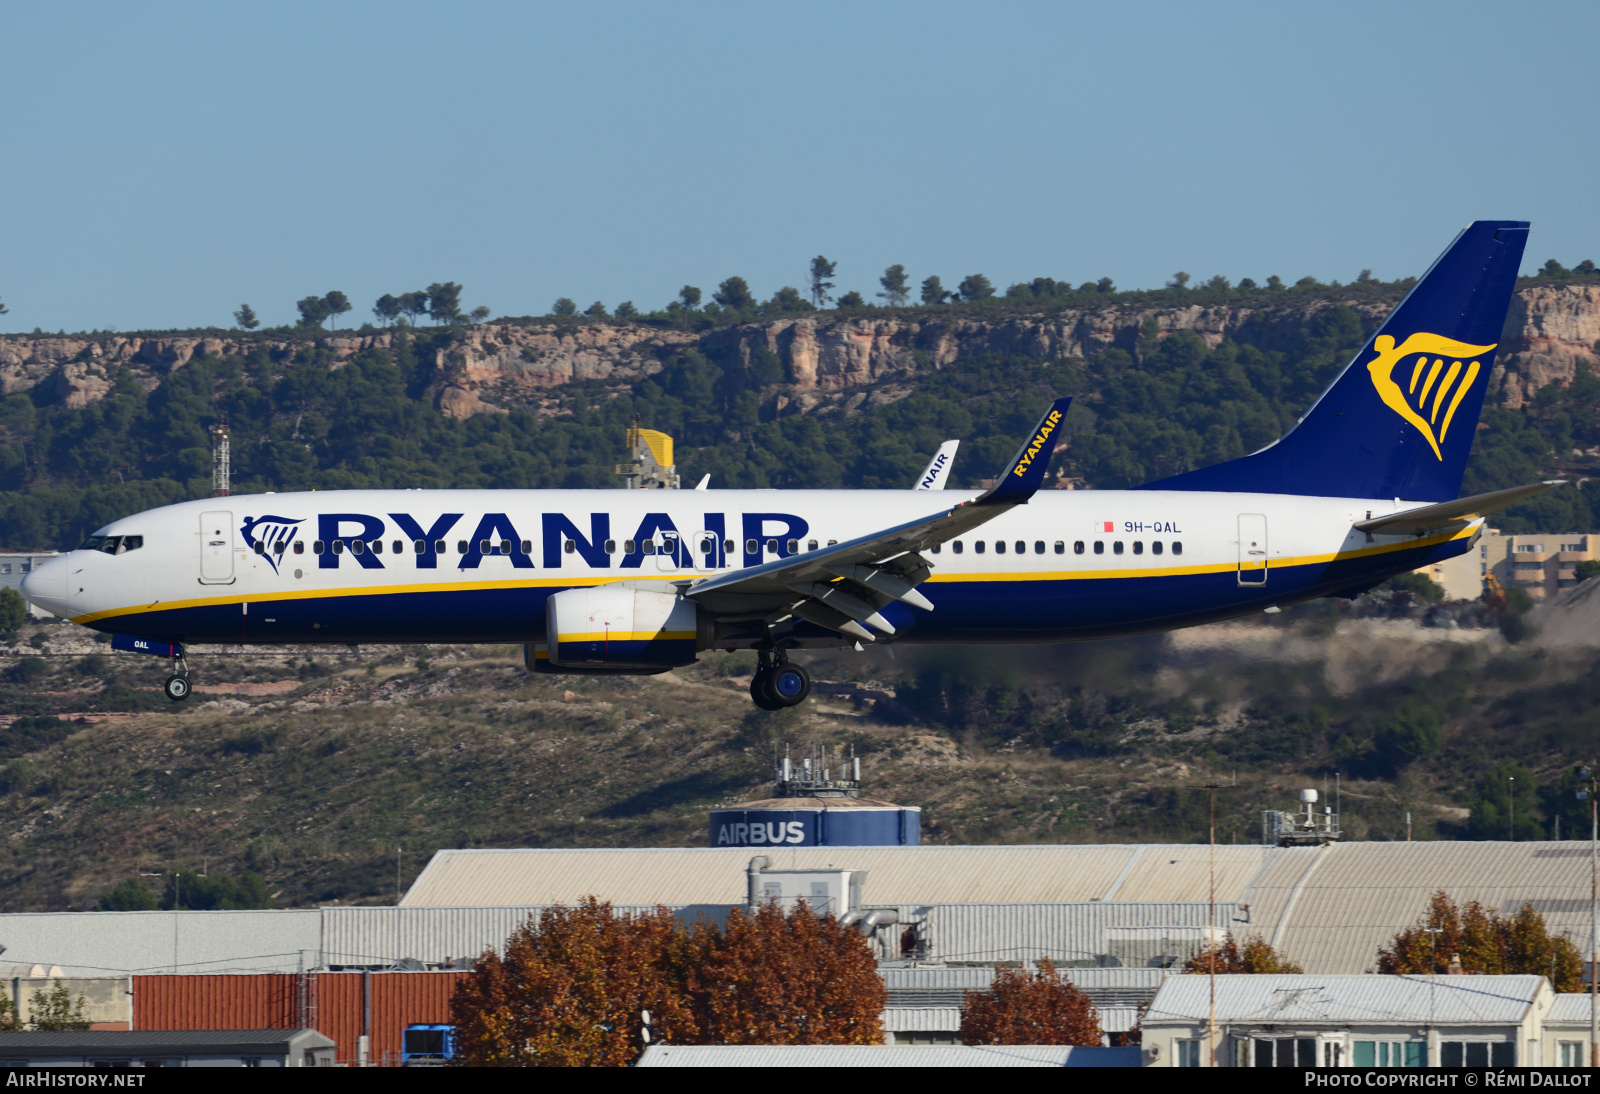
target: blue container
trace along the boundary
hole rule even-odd
[[[867,799],[806,797],[772,799],[710,810],[709,842],[712,847],[894,846],[919,844],[920,834],[920,809]]]

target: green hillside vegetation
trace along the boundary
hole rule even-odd
[[[196,657],[197,696],[176,707],[157,691],[163,667],[150,658],[72,652],[94,645],[69,626],[29,629],[50,637],[34,669],[0,678],[0,709],[32,712],[0,734],[0,909],[283,906],[331,901],[391,902],[398,846],[407,884],[437,847],[703,846],[709,805],[766,797],[776,747],[855,749],[870,795],[922,807],[926,843],[1200,841],[1206,837],[1205,795],[1189,790],[1216,774],[1240,784],[1217,814],[1224,843],[1259,839],[1261,809],[1293,807],[1296,789],[1341,776],[1346,831],[1351,839],[1405,839],[1408,810],[1415,838],[1540,838],[1559,820],[1565,837],[1587,833],[1587,805],[1572,798],[1571,764],[1587,757],[1600,677],[1591,653],[1506,645],[1493,630],[1397,634],[1386,617],[1407,614],[1405,594],[1341,605],[1325,603],[1200,632],[1070,646],[808,656],[819,689],[802,709],[767,714],[748,703],[749,656],[708,654],[699,665],[648,679],[530,677],[514,648],[366,648]],[[1516,777],[1513,819],[1505,778]]]
[[[633,415],[676,437],[680,470],[690,480],[709,472],[715,487],[903,488],[944,438],[963,438],[952,481],[972,487],[1002,464],[1053,395],[1077,395],[1055,471],[1098,488],[1126,487],[1243,455],[1275,439],[1303,412],[1370,333],[1355,308],[1336,303],[1289,333],[1267,319],[1213,349],[1189,330],[1161,337],[1151,322],[1131,349],[1110,348],[1089,359],[1036,360],[1019,356],[968,357],[911,378],[912,394],[857,415],[804,415],[778,409],[789,380],[777,355],[759,351],[749,366],[690,350],[670,355],[656,374],[620,389],[596,381],[570,384],[554,392],[555,405],[453,421],[434,409],[430,395],[451,378],[451,355],[460,327],[399,331],[392,349],[369,349],[338,366],[330,351],[306,342],[279,358],[263,342],[243,356],[197,358],[148,391],[127,368],[114,375],[111,393],[82,410],[68,410],[38,387],[0,400],[0,542],[12,549],[66,548],[109,519],[209,493],[209,425],[225,416],[232,432],[235,492],[384,487],[611,487],[622,434]],[[1562,470],[1571,452],[1600,445],[1600,377],[1582,367],[1571,388],[1546,387],[1526,411],[1486,411],[1465,489],[1475,491],[1526,483]],[[1537,497],[1500,520],[1506,530],[1593,531],[1596,487],[1586,484]],[[1344,287],[1350,292],[1396,299],[1404,285],[1370,282]],[[1239,293],[1220,287],[1162,291],[1168,296]],[[1304,288],[1241,291],[1277,298],[1312,292]]]

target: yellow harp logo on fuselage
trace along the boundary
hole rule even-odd
[[[1497,344],[1471,345],[1431,333],[1417,332],[1397,346],[1392,336],[1382,334],[1373,343],[1378,355],[1366,365],[1377,392],[1385,404],[1418,429],[1442,462],[1441,448],[1460,403],[1483,369],[1478,357],[1495,349]],[[1415,359],[1408,376],[1403,367],[1396,378],[1397,367],[1413,355]]]

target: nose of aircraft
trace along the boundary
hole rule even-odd
[[[21,593],[33,606],[57,616],[66,617],[68,613],[67,581],[69,570],[68,556],[63,555],[36,565],[32,571],[23,578],[21,585]]]

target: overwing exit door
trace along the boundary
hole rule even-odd
[[[1238,518],[1238,584],[1242,586],[1261,586],[1267,583],[1268,564],[1267,521],[1264,514],[1241,514]]]
[[[227,511],[217,511],[200,514],[200,582],[207,584],[230,584],[234,579],[234,533],[232,513]]]

